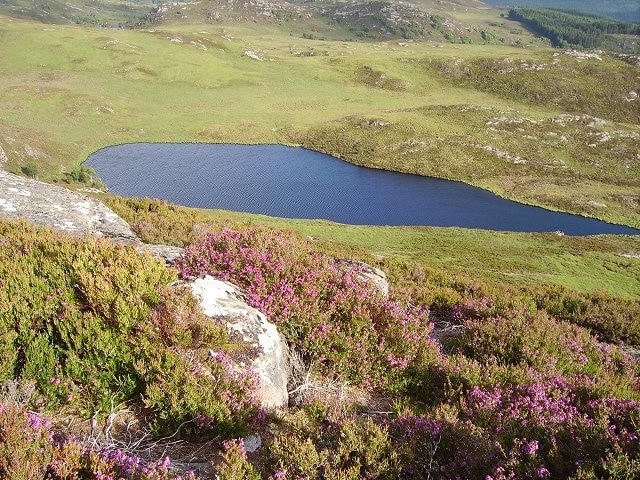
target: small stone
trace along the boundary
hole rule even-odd
[[[261,437],[257,435],[249,435],[243,439],[244,444],[244,448],[247,453],[253,453],[257,451],[260,447],[262,442],[261,441]]]
[[[163,245],[145,244],[141,244],[135,247],[138,252],[146,252],[151,254],[152,256],[163,259],[167,265],[173,265],[178,258],[184,254],[184,248],[173,246]]]

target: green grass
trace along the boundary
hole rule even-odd
[[[0,26],[0,127],[0,144],[10,160],[4,168],[18,173],[29,163],[37,163],[39,178],[57,181],[95,150],[112,144],[132,142],[213,142],[302,144],[359,164],[465,181],[516,200],[636,226],[640,226],[639,176],[637,152],[639,130],[636,105],[621,98],[633,89],[634,66],[612,57],[582,61],[542,47],[527,49],[504,45],[455,45],[432,42],[353,42],[308,40],[290,34],[287,25],[160,25],[144,30],[109,30],[63,25],[45,25],[6,18]],[[550,120],[566,111],[605,117],[607,124],[590,128],[587,122],[576,122],[561,128]],[[541,123],[521,131],[514,128],[493,128],[487,123],[498,117],[526,117]],[[362,122],[379,118],[389,125],[374,129],[361,128]],[[549,64],[545,72],[526,71],[526,64]],[[611,142],[590,142],[605,132],[615,137]],[[501,75],[498,70],[502,64],[523,70]],[[265,61],[255,61],[244,54],[248,50],[259,53]],[[486,21],[497,13],[473,13]],[[523,157],[527,163],[515,165],[511,158]],[[550,137],[554,134],[566,134],[567,142]],[[538,101],[539,91],[549,95]],[[499,158],[497,150],[510,156]]]
[[[464,278],[471,282],[480,282],[500,288],[522,288],[528,286],[559,285],[585,293],[601,291],[628,299],[640,299],[640,237],[614,236],[572,237],[553,234],[497,232],[483,230],[454,228],[353,226],[324,221],[283,219],[251,214],[212,210],[189,209],[155,201],[126,200],[107,195],[110,206],[134,226],[145,241],[183,245],[192,241],[199,232],[209,227],[220,228],[227,226],[234,228],[262,225],[277,229],[291,229],[313,240],[321,249],[339,257],[357,257],[376,264],[393,275],[398,269],[398,262],[410,265],[399,270],[417,269],[416,277],[420,277],[420,271],[432,271],[433,275]]]
[[[622,258],[620,254],[640,251],[640,243],[637,239],[626,237],[605,236],[587,239],[581,238],[560,237],[554,234],[526,234],[452,228],[416,227],[363,227],[332,224],[328,222],[297,222],[292,225],[288,222],[273,222],[280,227],[288,227],[325,242],[333,242],[361,248],[376,255],[392,258],[406,258],[425,266],[490,283],[517,285],[533,285],[556,284],[583,292],[606,291],[627,298],[640,298],[640,259]]]

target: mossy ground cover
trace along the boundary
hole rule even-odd
[[[7,169],[20,173],[26,166],[36,167],[39,178],[56,181],[97,149],[111,144],[142,141],[165,142],[213,142],[302,144],[359,164],[466,181],[512,199],[638,226],[638,120],[632,97],[636,67],[614,56],[582,60],[541,47],[522,48],[506,45],[456,45],[424,41],[352,42],[307,39],[290,35],[277,25],[157,25],[144,30],[125,31],[36,24],[5,18],[0,27],[2,39],[0,108],[3,133],[0,143],[8,158]],[[582,118],[561,125],[564,112]],[[594,123],[584,115],[602,117],[606,123]],[[253,51],[262,62],[244,54]]]

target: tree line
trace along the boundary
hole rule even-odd
[[[600,47],[607,34],[625,34],[640,35],[640,24],[636,23],[618,21],[595,15],[575,11],[545,8],[514,8],[509,11],[508,18],[519,22],[533,32],[549,39],[553,46],[562,48],[571,46],[575,47],[594,48]]]

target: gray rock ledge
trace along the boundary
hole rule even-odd
[[[50,227],[71,233],[90,235],[109,238],[118,243],[123,244],[142,243],[126,222],[101,202],[86,196],[61,187],[25,178],[0,170],[0,217],[16,220],[21,219],[26,219],[36,224]]]

